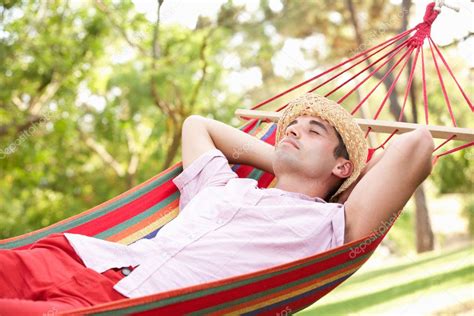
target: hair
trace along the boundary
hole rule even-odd
[[[343,157],[344,158],[348,160],[349,160],[349,155],[346,147],[341,136],[337,131],[338,130],[334,129],[336,133],[338,140],[338,144],[335,148],[333,152],[335,158]]]
[[[335,148],[333,152],[335,158],[343,157],[344,158],[348,160],[349,160],[349,155],[346,147],[341,136],[338,131],[334,128],[335,131],[338,139],[338,144]],[[345,180],[346,179],[342,179],[341,181],[332,188],[331,189],[328,194],[324,199],[325,200],[329,201],[331,196],[333,196],[339,189],[342,184]]]

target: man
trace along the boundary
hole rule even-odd
[[[399,137],[378,157],[365,167],[367,146],[362,132],[350,115],[336,103],[315,94],[306,94],[290,103],[279,120],[275,147],[225,124],[198,116],[190,116],[183,124],[182,148],[183,172],[173,180],[180,191],[180,214],[161,229],[155,238],[141,240],[127,246],[75,234],[59,234],[43,239],[25,251],[0,251],[0,260],[4,269],[0,273],[0,310],[13,314],[20,311],[43,312],[92,305],[128,297],[136,297],[207,282],[262,269],[312,255],[368,235],[403,207],[415,189],[430,173],[433,141],[428,130],[423,128]],[[277,180],[275,188],[259,189],[254,179],[239,179],[228,163],[249,164],[275,174]],[[330,199],[339,203],[326,203]]]

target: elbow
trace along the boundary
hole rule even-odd
[[[427,127],[421,127],[413,131],[410,148],[412,152],[411,154],[416,156],[415,158],[416,164],[420,171],[420,174],[424,179],[428,177],[432,170],[432,155],[435,145],[431,133]]]
[[[418,142],[424,146],[430,153],[432,153],[434,149],[434,143],[433,138],[429,129],[425,126],[424,126],[415,130],[414,132],[417,133],[417,138]]]
[[[185,124],[189,124],[195,121],[201,121],[205,119],[203,116],[195,114],[194,114],[187,116],[185,120],[183,121],[183,125]]]
[[[432,170],[432,155],[434,148],[434,142],[431,133],[427,127],[420,127],[415,130],[402,135],[394,141],[393,145],[390,149],[397,153],[400,159],[406,163],[406,171],[417,175],[416,178],[419,183],[428,177]]]
[[[194,114],[187,117],[186,118],[183,122],[182,127],[183,132],[188,129],[194,129],[197,123],[198,124],[204,124],[206,119],[205,117],[198,115]]]

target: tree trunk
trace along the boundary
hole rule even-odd
[[[416,209],[415,227],[416,233],[416,247],[417,253],[420,253],[433,250],[434,248],[434,236],[431,227],[430,219],[427,205],[423,187],[422,183],[417,189],[414,194]]]
[[[176,155],[180,145],[181,139],[182,130],[181,130],[180,126],[175,126],[174,129],[171,143],[166,154],[165,160],[160,170],[163,170],[169,167],[170,167],[171,164]]]
[[[136,179],[135,174],[127,174],[126,176],[126,180],[127,190],[132,188],[137,185],[137,183]]]

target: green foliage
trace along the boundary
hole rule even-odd
[[[0,72],[6,75],[0,77],[0,232],[0,238],[10,237],[49,225],[105,201],[154,175],[162,170],[173,133],[180,130],[181,121],[191,113],[207,114],[228,122],[240,100],[227,92],[223,80],[225,72],[220,65],[222,53],[231,34],[211,23],[192,30],[177,26],[162,26],[159,34],[160,56],[153,62],[151,51],[154,23],[135,11],[132,1],[104,1],[105,7],[92,7],[85,3],[72,4],[62,1],[11,1],[0,7],[0,30],[4,36],[0,38]],[[154,78],[159,101],[166,103],[177,113],[177,121],[168,117],[151,93],[151,78]],[[112,58],[121,52],[128,52],[128,56],[117,61]],[[173,163],[180,160],[179,151],[170,154]],[[203,65],[207,65],[205,79],[201,80]],[[228,98],[218,99],[214,96],[223,92]]]
[[[467,149],[460,151],[441,157],[435,166],[435,169],[433,173],[432,178],[441,194],[448,193],[472,193],[474,186],[474,160],[469,157],[473,157],[474,151],[471,147]]]
[[[357,47],[345,2],[327,2],[322,3],[282,1],[284,8],[279,12],[273,12],[267,1],[261,1],[261,8],[254,13],[230,1],[222,5],[215,18],[201,17],[193,30],[177,25],[161,25],[156,40],[158,45],[157,56],[152,55],[155,23],[136,10],[133,0],[91,2],[8,0],[0,4],[0,167],[0,238],[10,237],[48,225],[98,204],[149,178],[180,159],[180,151],[172,149],[172,140],[179,138],[180,124],[189,114],[201,114],[226,122],[238,123],[234,116],[235,109],[249,106],[279,92],[308,76],[303,70],[280,76],[275,69],[275,56],[280,52],[288,38],[299,39],[314,36],[321,39],[321,45],[314,49],[303,49],[303,54],[311,60],[315,68],[323,69],[354,53]],[[385,1],[356,3],[366,44],[371,45],[396,32],[401,22],[398,5]],[[434,171],[433,178],[440,192],[472,192],[473,175],[472,150],[441,158]],[[448,125],[450,121],[441,91],[437,87],[436,76],[428,76],[430,105],[434,108],[430,123]],[[402,215],[391,233],[398,248],[407,249],[413,244],[412,214]],[[231,73],[250,69],[261,75],[263,85],[235,92]],[[458,124],[463,127],[470,123],[468,107],[461,109]],[[464,74],[458,80],[467,83],[468,77],[453,53],[454,71]],[[453,104],[463,103],[462,97],[453,94]],[[456,90],[454,82],[446,82],[449,92]],[[427,64],[427,73],[435,74],[433,67]],[[466,91],[472,94],[472,84]]]
[[[467,219],[468,223],[468,229],[471,236],[472,237],[474,237],[474,197],[470,196],[465,200],[465,201],[462,214]],[[471,192],[472,194],[472,189]]]
[[[406,255],[412,253],[416,250],[415,247],[415,242],[416,238],[414,230],[415,225],[414,212],[413,208],[405,207],[401,214],[399,216],[397,220],[391,228],[386,241],[384,241],[389,248],[393,252],[397,255]]]
[[[469,312],[471,307],[467,302],[472,301],[472,283],[474,279],[474,267],[470,259],[474,254],[472,245],[468,245],[461,248],[458,248],[426,253],[414,256],[402,256],[394,262],[384,262],[378,266],[369,268],[364,267],[335,289],[328,296],[295,315],[345,315],[357,313],[361,315],[404,314],[401,310],[410,311],[417,310],[417,314],[450,315],[459,315],[454,312],[446,312],[444,308],[451,308],[455,305],[460,306],[460,311]],[[445,298],[437,303],[435,309],[430,304],[420,304],[421,300],[431,301],[435,298]],[[455,295],[457,299],[453,300],[453,293],[461,293]]]

